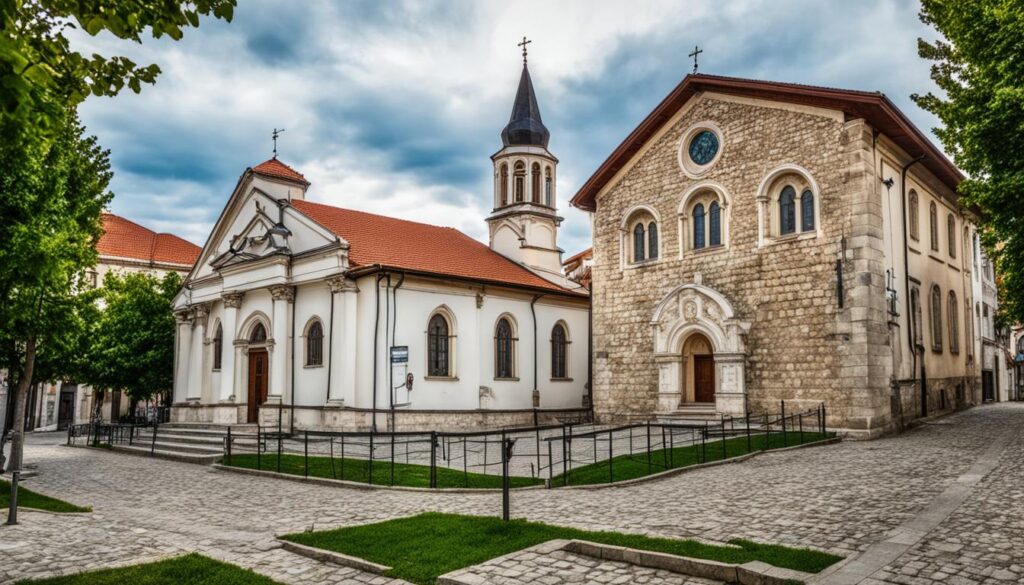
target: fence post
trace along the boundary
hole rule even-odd
[[[784,447],[788,446],[787,440],[786,427],[785,400],[781,400],[781,416],[782,434]]]
[[[154,421],[154,425],[151,446],[151,456],[153,456],[155,452],[155,444],[157,440],[158,428],[158,424]]]
[[[770,418],[766,410],[764,414],[764,419],[765,439],[762,446],[762,451],[767,450],[770,439],[771,427],[770,422]]]
[[[708,432],[708,423],[705,419],[705,422],[703,432],[701,438],[702,438],[701,447],[701,462],[704,463],[707,461],[706,452],[706,443]]]
[[[464,479],[465,487],[469,488],[468,469],[468,442],[466,436],[462,436],[463,448],[464,474]]]
[[[232,429],[229,425],[227,429],[226,446],[226,454],[225,452],[226,460],[226,464],[229,465],[231,464],[232,438]]]
[[[261,462],[262,444],[262,440],[261,427],[257,421],[257,470],[261,470]],[[154,432],[155,434],[155,427]]]
[[[745,414],[746,437],[747,441],[747,453],[750,453],[752,450],[751,440],[750,417],[749,409]]]
[[[133,418],[131,425],[129,441],[129,446],[132,446],[134,437],[135,423]]]
[[[283,435],[279,420],[279,425],[277,433],[277,472],[280,473],[281,471],[281,465],[282,443],[282,435]]]
[[[510,499],[509,495],[510,489],[510,480],[508,467],[515,441],[511,439],[506,438],[503,430],[502,435],[502,492],[503,512],[502,516],[504,521],[509,521],[510,511]]]
[[[651,440],[650,433],[650,422],[649,419],[646,423],[646,441],[647,453],[648,473],[652,472]]]
[[[392,431],[390,435],[390,450],[389,454],[390,458],[390,462],[389,466],[390,470],[390,474],[389,485],[394,486],[394,466],[395,462],[394,445],[395,438],[394,431],[394,427],[392,427]]]
[[[368,484],[373,486],[373,462],[374,444],[373,439],[375,434],[371,431],[369,434],[369,445],[368,468]]]
[[[72,435],[73,431],[75,424],[74,426],[73,420],[71,425],[70,423],[68,427],[67,440],[67,444],[69,447],[72,443]]]
[[[549,487],[552,479],[553,481],[553,466],[552,449],[551,442],[549,439],[547,442],[548,458],[549,480]]]
[[[725,431],[724,422],[724,412],[721,416],[721,439],[723,460],[728,459],[727,451]]]
[[[540,436],[540,431],[537,425],[535,423],[534,427],[535,435],[535,439],[536,471],[536,477],[540,477],[541,471],[541,459]]]
[[[609,483],[614,483],[613,464],[613,458],[614,460],[613,451],[613,432],[611,428],[609,428],[609,460],[608,458],[609,466]]]
[[[826,432],[826,407],[823,401],[820,406],[820,419],[821,433],[824,435]]]
[[[304,433],[304,474],[307,479],[309,475],[308,469],[309,467],[308,460],[308,429]]]
[[[663,466],[665,470],[669,469],[668,464],[669,450],[666,443],[666,428],[663,424],[661,427],[661,432],[662,436],[661,445],[663,453]]]
[[[566,430],[566,425],[563,424],[562,428],[562,432],[563,470],[563,485],[567,485],[567,481],[568,465],[566,453],[567,453]]]
[[[800,412],[798,417],[799,431],[799,441],[802,446],[804,440],[802,420],[804,413]]]
[[[431,437],[430,439],[431,443],[430,466],[430,488],[437,488],[437,476],[436,459],[437,437],[436,431],[431,431]]]

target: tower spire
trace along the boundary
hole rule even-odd
[[[546,148],[549,140],[550,134],[542,121],[539,107],[527,65],[527,56],[526,45],[531,42],[524,37],[522,42],[517,45],[523,48],[523,68],[510,119],[501,134],[504,146],[541,146]]]

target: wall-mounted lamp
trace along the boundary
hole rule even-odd
[[[886,189],[890,189],[893,187],[894,183],[894,179],[891,177],[888,178],[883,180],[882,183],[888,188]]]

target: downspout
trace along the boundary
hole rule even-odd
[[[384,277],[384,273],[378,273],[376,278],[375,289],[375,314],[374,337],[373,364],[373,373],[372,377],[373,381],[372,392],[372,420],[371,427],[374,432],[377,430],[376,421],[377,391],[379,362],[378,364],[379,346],[379,290],[380,282]]]
[[[595,415],[593,395],[593,379],[592,375],[593,353],[593,288],[591,283],[587,288],[589,293],[588,304],[588,334],[587,339],[588,343],[587,376],[587,391],[590,414],[590,420],[593,424],[595,420]]]
[[[394,318],[391,322],[392,333],[391,334],[391,340],[389,348],[395,346],[395,342],[397,323],[397,290],[403,285],[405,278],[405,274],[400,271],[398,283],[391,290]],[[389,392],[390,428],[391,432],[395,430],[395,408],[394,399],[395,387],[393,383],[393,366],[390,362],[390,348],[389,351],[389,362],[388,366],[389,374]]]
[[[298,287],[294,287],[292,299],[291,338],[291,342],[292,346],[290,359],[291,363],[290,372],[291,399],[290,410],[290,424],[289,428],[290,432],[294,432],[295,392],[295,321]]]
[[[533,392],[532,397],[535,397],[537,401],[533,408],[539,408],[538,369],[538,344],[537,321],[535,310],[535,303],[546,294],[538,294],[533,297],[530,304],[533,326],[533,352],[534,356],[533,363]]]
[[[916,315],[912,312],[909,267],[909,245],[907,233],[907,205],[906,198],[907,194],[906,179],[909,168],[915,164],[924,160],[926,156],[922,155],[906,163],[901,170],[901,202],[903,225],[902,233],[903,237],[904,275],[906,296],[905,301],[908,318],[907,337],[912,359],[912,365],[911,378],[918,383],[917,372],[917,350],[914,344],[914,334],[916,330]],[[925,391],[923,385],[923,374],[920,380],[922,387],[922,395]]]

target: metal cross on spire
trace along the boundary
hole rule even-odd
[[[274,128],[272,133],[273,147],[273,155],[275,159],[277,156],[277,140],[280,134],[286,130],[284,129],[278,129]]]
[[[524,67],[527,63],[527,45],[533,42],[532,40],[528,40],[526,36],[524,36],[522,41],[516,45],[522,47],[522,53],[524,65]]]
[[[693,74],[696,74],[698,69],[698,55],[704,52],[700,49],[696,44],[694,49],[688,56],[693,58],[694,61]]]

